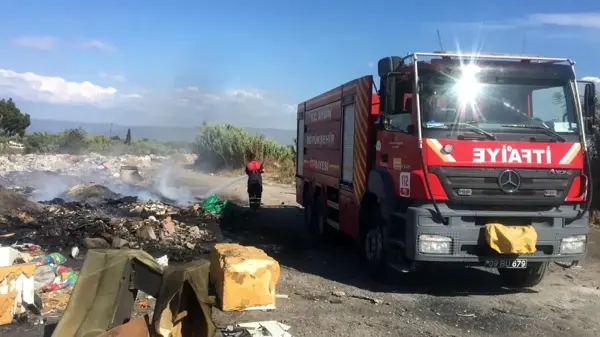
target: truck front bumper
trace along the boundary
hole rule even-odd
[[[530,262],[557,261],[581,261],[585,256],[589,226],[589,221],[587,213],[577,220],[571,221],[579,212],[579,207],[571,206],[565,206],[549,211],[519,212],[507,211],[488,211],[454,210],[441,203],[439,207],[447,221],[446,225],[436,222],[433,216],[434,212],[432,205],[424,205],[420,207],[410,207],[407,212],[405,232],[406,238],[405,242],[406,256],[409,260],[427,262],[454,262],[472,264],[480,264],[487,260],[514,258],[525,259]],[[514,256],[499,255],[488,246],[485,237],[485,224],[494,222],[509,225],[526,223],[533,225],[537,233],[537,253]],[[423,247],[428,246],[420,241],[425,238],[431,240],[441,239],[447,250],[443,253],[424,252]],[[567,253],[567,247],[574,247],[565,243],[574,240],[578,241],[579,248],[583,244],[583,251],[577,252],[571,251]],[[584,235],[585,243],[581,243]]]

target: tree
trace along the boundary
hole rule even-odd
[[[132,144],[131,143],[131,129],[128,129],[127,132],[125,140],[125,144],[128,145]]]
[[[31,122],[29,114],[23,113],[17,108],[11,97],[7,100],[4,99],[0,100],[0,128],[4,134],[10,137],[17,135],[23,137],[26,129],[30,126]]]
[[[63,131],[61,139],[59,145],[59,152],[63,153],[76,154],[80,154],[84,152],[86,148],[86,138],[87,134],[81,127],[76,129],[70,129]]]

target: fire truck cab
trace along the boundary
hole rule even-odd
[[[432,52],[384,58],[378,62],[379,91],[372,95],[372,78],[368,76],[355,80],[299,105],[297,194],[299,203],[305,206],[305,224],[314,235],[322,236],[334,228],[352,236],[360,243],[367,266],[373,276],[381,276],[388,267],[405,271],[415,270],[420,264],[449,263],[497,268],[506,286],[523,287],[535,286],[543,279],[550,261],[580,261],[584,256],[587,243],[589,202],[591,198],[590,164],[585,136],[592,133],[595,122],[594,83],[576,80],[574,62],[568,59],[521,55]]]

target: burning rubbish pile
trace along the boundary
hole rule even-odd
[[[193,261],[211,251],[217,242],[225,242],[219,223],[221,216],[236,209],[233,204],[219,199],[214,193],[240,179],[236,179],[216,188],[199,184],[174,182],[173,177],[179,178],[181,171],[172,165],[162,171],[152,166],[124,160],[100,163],[106,158],[89,156],[77,159],[77,163],[82,163],[80,171],[64,163],[74,159],[68,156],[36,156],[39,158],[52,158],[48,165],[42,165],[32,156],[16,156],[8,160],[18,169],[15,162],[33,160],[33,170],[18,172],[7,172],[0,168],[0,248],[8,252],[9,258],[2,262],[0,274],[13,288],[4,288],[0,279],[0,294],[21,306],[17,311],[15,305],[9,305],[12,309],[4,312],[0,325],[8,323],[19,314],[35,314],[37,318],[60,316],[74,285],[82,281],[75,261],[92,256],[99,249],[125,254],[140,252],[157,258],[158,265],[167,266],[170,261]],[[200,203],[195,196],[200,195],[204,201]],[[0,156],[0,164],[8,158]],[[66,165],[64,170],[59,167]]]
[[[135,190],[131,183],[137,184],[142,176],[151,178],[145,184],[152,183],[157,185],[156,190],[164,189],[169,195],[170,190],[163,185],[169,185],[172,179],[171,175],[176,175],[180,172],[165,172],[164,167],[192,164],[196,160],[196,156],[183,154],[167,157],[151,155],[145,156],[104,156],[94,153],[80,156],[68,155],[13,155],[0,157],[0,185],[21,192],[26,193],[29,198],[36,201],[50,200],[57,197],[66,190],[75,185],[84,183],[93,182],[107,187],[116,192],[129,195],[134,194],[143,199],[147,200],[152,198],[156,199],[156,191],[143,191]],[[132,176],[138,181],[115,182],[123,179],[123,168],[136,168]],[[140,171],[141,175],[136,171]]]
[[[139,201],[137,197],[122,196],[101,185],[93,184],[75,185],[62,194],[66,199],[57,198],[39,203],[30,201],[21,193],[0,187],[0,249],[7,258],[0,258],[0,301],[13,308],[0,314],[0,325],[10,323],[13,316],[21,315],[24,322],[28,314],[44,315],[42,308],[46,298],[40,299],[42,292],[69,291],[78,279],[78,272],[63,265],[68,251],[73,258],[81,259],[80,251],[86,252],[93,249],[142,250],[156,256],[167,256],[170,261],[191,261],[210,251],[215,242],[224,240],[218,224],[218,219],[231,204],[219,201],[215,195],[201,204],[195,204],[189,207],[180,207],[158,201]]]
[[[114,248],[119,249],[143,249],[149,252],[167,252],[172,260],[186,260],[207,252],[210,248],[209,243],[222,239],[214,207],[215,197],[205,203],[208,209],[197,203],[189,207],[180,207],[158,201],[149,201],[139,202],[137,197],[121,196],[100,185],[87,184],[76,186],[63,193],[68,199],[56,198],[52,200],[38,203],[28,201],[17,193],[0,188],[0,192],[13,204],[0,219],[0,244],[9,245],[16,243],[36,244],[46,249],[64,249],[68,247],[84,247],[90,249]]]
[[[0,176],[4,177],[8,175],[23,172],[49,171],[76,177],[92,176],[101,173],[110,176],[117,177],[121,166],[128,165],[133,165],[145,170],[151,169],[158,163],[172,162],[178,164],[191,164],[196,160],[196,156],[191,154],[181,154],[168,157],[164,156],[149,155],[143,156],[124,155],[120,156],[105,156],[94,153],[83,155],[65,155],[61,154],[43,155],[35,154],[0,156]]]

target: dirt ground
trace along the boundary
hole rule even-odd
[[[396,283],[384,285],[370,280],[363,270],[357,251],[350,243],[344,242],[323,247],[309,245],[302,223],[302,209],[295,204],[295,187],[265,183],[263,197],[264,208],[242,224],[226,226],[225,231],[230,238],[243,244],[256,245],[277,259],[283,268],[277,291],[290,297],[286,299],[278,299],[276,311],[268,312],[221,313],[215,310],[214,317],[219,324],[225,324],[261,320],[277,320],[292,326],[292,336],[500,336],[600,336],[600,230],[592,228],[587,258],[580,269],[568,269],[555,264],[541,285],[527,291],[516,292],[500,288],[498,276],[490,271],[473,268],[440,271],[433,275],[399,275]],[[40,336],[41,327],[0,327],[0,335],[4,337]],[[227,178],[190,174],[185,177],[188,183],[210,181],[211,187],[223,183]],[[246,199],[244,182],[238,182],[222,193],[238,201]]]

